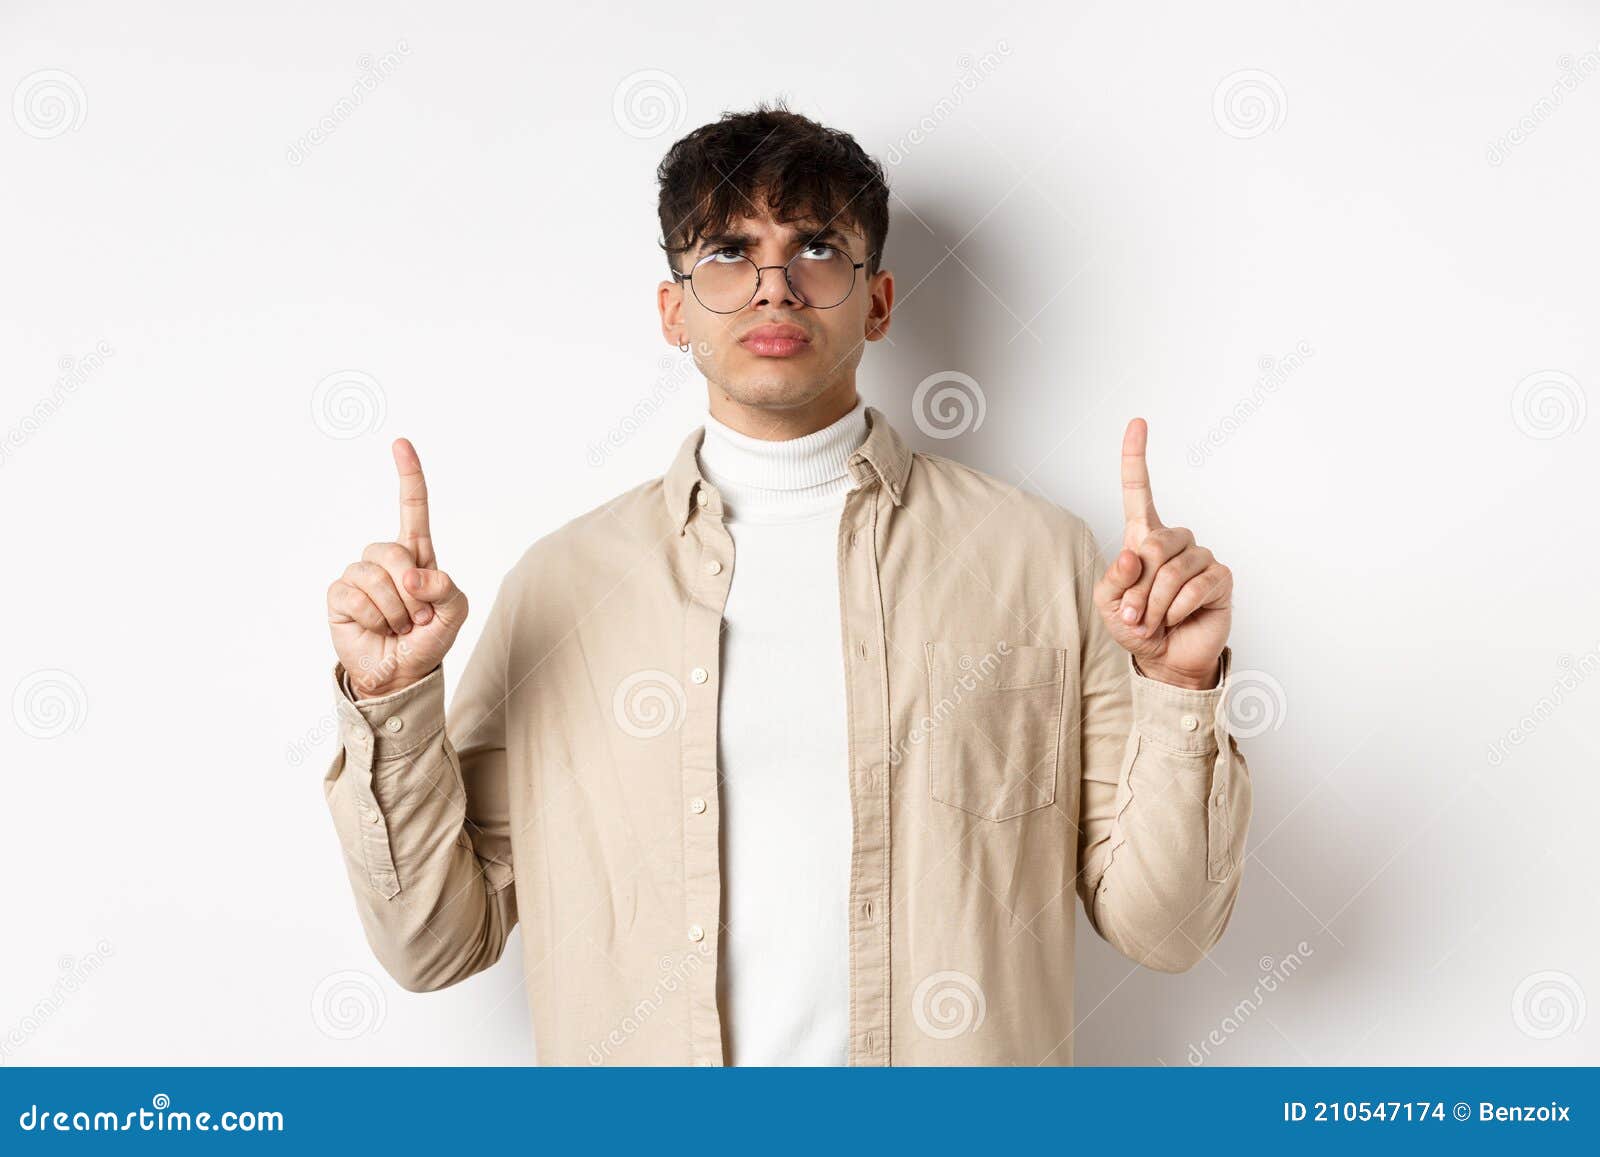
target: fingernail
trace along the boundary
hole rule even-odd
[[[402,628],[400,633],[403,635],[409,633],[412,629],[412,624],[408,622]]]
[[[431,608],[420,608],[413,613],[413,621],[418,625],[422,625],[426,623],[431,616]]]
[[[1122,617],[1125,622],[1132,623],[1136,621],[1139,617],[1139,613],[1136,607],[1132,606],[1123,607],[1122,613]]]

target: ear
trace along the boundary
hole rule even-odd
[[[675,280],[663,280],[658,285],[658,311],[660,315],[663,336],[670,344],[679,345],[688,339],[684,323],[684,299],[682,283]]]
[[[894,294],[893,274],[886,270],[880,270],[868,280],[869,306],[865,321],[864,337],[869,341],[875,341],[886,337],[890,327]]]

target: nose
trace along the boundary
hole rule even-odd
[[[755,305],[770,305],[777,301],[787,307],[794,308],[803,306],[804,302],[793,293],[786,274],[786,267],[781,265],[759,267],[757,271],[758,284],[755,296],[750,304]]]

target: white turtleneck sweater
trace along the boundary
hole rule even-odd
[[[726,525],[734,541],[734,563],[724,617],[718,739],[724,927],[718,989],[730,1065],[845,1065],[849,1056],[848,922],[852,834],[837,537],[845,494],[852,482],[845,463],[867,436],[863,402],[851,412],[823,430],[789,441],[765,441],[742,435],[708,416],[699,458],[702,471],[722,495]]]

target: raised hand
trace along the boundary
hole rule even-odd
[[[1155,509],[1145,454],[1148,431],[1144,419],[1134,418],[1125,430],[1121,468],[1125,522],[1122,548],[1095,586],[1094,599],[1115,641],[1133,655],[1139,671],[1154,679],[1198,689],[1215,687],[1219,673],[1218,662],[1231,628],[1233,578],[1230,569],[1216,560],[1211,551],[1196,544],[1194,536],[1187,528],[1163,526]]]
[[[437,569],[430,527],[426,481],[416,451],[408,439],[400,438],[391,445],[400,486],[400,529],[398,541],[371,543],[328,589],[328,616],[334,648],[359,698],[371,698],[401,690],[432,672],[449,650],[468,614],[468,600],[445,573]]]

